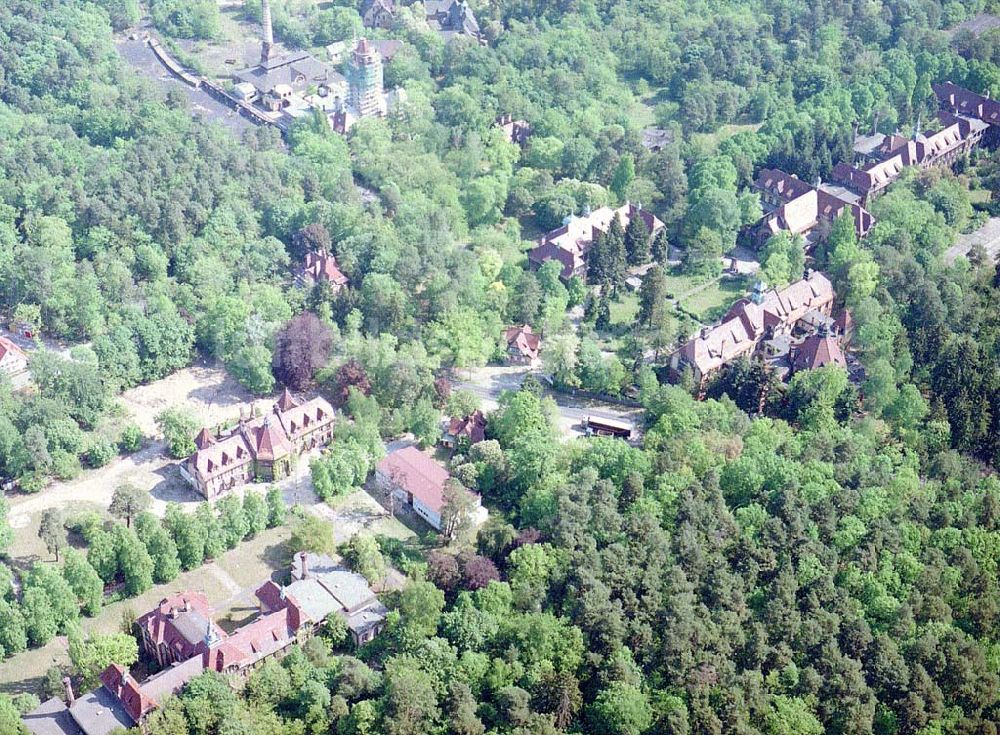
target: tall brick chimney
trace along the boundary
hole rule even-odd
[[[62,682],[63,682],[65,692],[66,706],[70,709],[75,702],[75,695],[73,689],[71,678],[67,676],[63,678]]]
[[[308,578],[309,574],[307,552],[303,551],[298,555],[300,556],[301,570],[301,578],[304,579]]]
[[[262,20],[263,32],[261,54],[261,64],[265,64],[270,60],[272,53],[274,44],[271,12],[269,0],[262,0]]]

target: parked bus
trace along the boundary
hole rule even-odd
[[[612,437],[627,439],[631,438],[633,429],[631,425],[625,422],[600,417],[588,416],[585,421],[584,425],[587,436],[594,435]]]

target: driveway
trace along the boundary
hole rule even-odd
[[[630,423],[635,430],[641,426],[641,409],[573,396],[546,389],[546,395],[554,400],[559,410],[558,425],[565,437],[570,438],[585,434],[583,423],[587,416],[591,416]],[[497,409],[499,395],[505,391],[518,389],[526,376],[534,371],[524,366],[487,366],[462,372],[453,383],[453,389],[467,390],[480,398],[484,411]]]

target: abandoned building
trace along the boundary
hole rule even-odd
[[[588,252],[599,234],[606,233],[617,214],[623,228],[627,228],[633,217],[642,217],[652,240],[664,227],[664,223],[651,212],[638,205],[628,202],[620,208],[603,207],[580,216],[568,216],[561,227],[547,233],[528,254],[529,264],[536,269],[549,260],[558,260],[563,266],[561,277],[567,280],[575,276],[586,278]]]
[[[290,473],[292,459],[300,454],[326,445],[332,437],[335,409],[321,396],[301,404],[287,389],[275,403],[271,412],[262,416],[241,416],[236,426],[226,431],[212,432],[204,427],[195,439],[196,451],[180,465],[182,475],[205,499],[210,499],[232,488],[258,479],[269,481],[281,479]]]
[[[751,296],[737,301],[717,325],[705,328],[671,354],[669,364],[671,378],[678,381],[686,370],[690,370],[696,384],[702,388],[721,368],[742,357],[750,357],[762,348],[770,355],[781,354],[788,355],[799,346],[796,340],[804,331],[807,335],[816,332],[820,326],[829,326],[837,324],[831,317],[835,296],[831,281],[823,274],[814,270],[804,278],[780,290],[766,288],[759,281]]]

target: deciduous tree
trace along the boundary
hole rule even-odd
[[[56,508],[49,508],[43,512],[38,534],[45,544],[48,551],[55,556],[58,563],[60,551],[68,545],[67,536],[62,511]]]
[[[130,528],[134,517],[148,508],[152,502],[148,492],[142,490],[130,483],[125,483],[115,488],[109,509],[111,515],[126,521],[126,526]]]
[[[309,384],[318,370],[327,364],[333,344],[333,338],[329,328],[310,312],[304,312],[295,317],[280,329],[275,338],[274,365],[275,376],[283,383],[295,390],[302,390]]]

